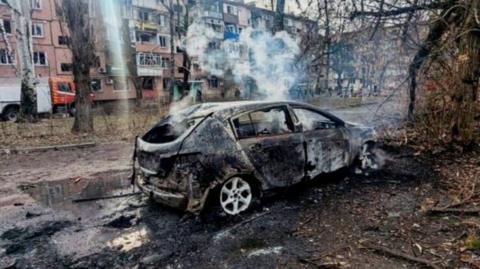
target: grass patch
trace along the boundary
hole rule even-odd
[[[466,240],[465,243],[464,247],[469,250],[480,250],[480,239],[478,235],[476,234],[470,234]]]
[[[55,114],[55,117],[45,118],[36,123],[20,123],[0,122],[0,148],[16,148],[31,147],[51,145],[60,145],[87,142],[88,141],[104,142],[119,141],[128,141],[136,136],[144,133],[162,118],[166,112],[155,110],[149,111],[125,112],[110,115],[103,113],[94,116],[94,126],[95,132],[92,134],[72,134],[71,129],[73,125],[74,119],[70,117],[62,118]]]

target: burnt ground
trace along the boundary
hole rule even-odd
[[[421,211],[422,204],[438,193],[438,176],[432,168],[432,160],[418,157],[406,148],[386,148],[386,163],[381,171],[369,176],[356,176],[339,173],[320,178],[315,182],[281,190],[265,198],[261,206],[254,211],[233,219],[204,219],[159,206],[140,195],[127,195],[133,192],[128,181],[128,163],[130,152],[126,143],[101,145],[95,148],[16,155],[9,155],[0,161],[0,177],[2,197],[0,208],[0,268],[275,268],[422,268],[422,265],[372,251],[367,245],[382,246],[427,260],[440,262],[438,266],[448,268],[474,265],[461,263],[458,252],[452,250],[465,236],[465,227],[459,223],[467,216],[427,215]],[[119,194],[127,194],[122,198],[88,201],[80,200]]]

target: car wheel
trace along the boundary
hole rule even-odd
[[[18,116],[19,110],[17,107],[10,107],[4,112],[3,116],[6,121],[12,122],[16,122],[18,120]]]
[[[226,181],[221,187],[220,192],[219,198],[221,207],[224,212],[229,215],[236,215],[247,210],[252,207],[254,200],[254,186],[246,180],[240,177],[233,177]]]

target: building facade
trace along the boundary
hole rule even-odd
[[[160,99],[168,102],[184,94],[179,92],[179,84],[175,83],[174,92],[170,91],[172,43],[175,61],[175,81],[181,81],[184,77],[185,68],[181,47],[182,33],[178,34],[180,25],[188,18],[190,22],[200,19],[217,34],[209,43],[212,50],[221,49],[239,61],[249,61],[246,49],[235,43],[242,31],[249,27],[268,30],[273,30],[274,12],[246,3],[242,0],[192,0],[184,1],[154,0],[107,0],[103,1],[90,1],[89,14],[95,28],[95,41],[97,60],[91,70],[92,86],[96,101],[108,101],[137,98],[132,76],[140,77],[143,98],[156,101]],[[68,28],[58,15],[56,5],[61,1],[51,0],[30,0],[33,6],[32,19],[33,60],[37,77],[69,79],[73,81],[72,66],[72,55],[68,45]],[[238,85],[230,78],[234,75],[228,72],[222,77],[216,76],[204,71],[196,58],[192,56],[190,70],[190,87],[194,87],[206,98],[221,98],[236,96],[240,88],[245,88],[245,85]],[[0,82],[20,77],[19,67],[16,54],[15,25],[11,18],[11,11],[6,5],[0,4]],[[304,20],[290,15],[285,15],[285,30],[294,35],[300,34],[306,28]],[[135,55],[126,55],[124,51],[125,46],[134,46]],[[134,62],[136,74],[130,74],[127,62]],[[170,21],[172,13],[175,36],[171,36]],[[9,57],[7,47],[11,47],[14,57]],[[223,41],[231,41],[224,47],[219,46]],[[126,29],[127,35],[118,34]]]

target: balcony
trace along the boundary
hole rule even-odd
[[[224,40],[229,40],[238,41],[239,39],[239,34],[238,34],[234,32],[224,32]]]
[[[203,13],[203,17],[215,18],[216,19],[223,20],[223,14],[219,12],[214,11],[210,11],[206,10]]]
[[[163,68],[160,66],[137,66],[137,72],[138,76],[162,76],[164,68]]]

